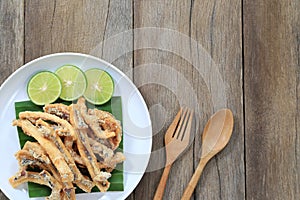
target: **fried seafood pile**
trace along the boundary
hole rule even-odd
[[[69,106],[62,104],[49,104],[44,107],[44,112],[30,112],[28,111],[19,113],[19,119],[13,121],[13,125],[22,128],[23,132],[29,136],[35,138],[37,142],[33,142],[27,141],[22,149],[18,151],[15,155],[19,163],[20,169],[9,181],[14,188],[25,182],[32,182],[48,186],[52,189],[51,195],[46,199],[75,199],[75,187],[79,187],[86,192],[90,192],[95,185],[102,192],[106,192],[110,185],[108,180],[111,176],[111,171],[115,168],[117,164],[122,162],[126,159],[121,152],[115,152],[120,143],[122,136],[122,131],[120,123],[110,113],[96,109],[87,109],[84,98],[80,98],[76,103]],[[29,169],[38,168],[38,172]],[[85,170],[89,174],[83,174]]]

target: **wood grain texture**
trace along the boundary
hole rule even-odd
[[[2,84],[10,74],[23,65],[24,59],[24,52],[23,54],[24,48],[24,4],[23,0],[14,0],[10,1],[0,1],[0,84]],[[3,194],[0,189],[0,200],[7,200],[8,198]]]
[[[0,192],[0,200],[8,200],[8,199],[4,194],[4,192],[3,194],[1,190]]]
[[[132,60],[132,53],[122,53],[132,49],[132,35],[130,32],[126,34],[119,36],[117,41],[113,42],[110,38],[125,31],[132,30],[132,6],[130,1],[122,0],[88,1],[90,0],[78,1],[74,1],[70,0],[66,1],[60,0],[49,1],[45,0],[40,1],[28,0],[25,6],[25,61],[27,62],[43,55],[59,52],[77,52],[91,54],[112,63],[126,73],[131,77]]]
[[[0,61],[0,85],[4,82],[7,77],[19,67],[23,65],[24,36],[24,14],[23,7],[24,9],[24,4],[23,0],[15,0],[11,1],[0,1]]]
[[[299,58],[299,16],[300,4],[298,0],[276,1],[264,0],[266,1],[256,1],[244,0],[244,15],[245,67],[245,102],[246,150],[247,199],[288,199],[293,200],[300,199],[300,160],[299,153],[300,149],[299,132],[299,71],[300,67]]]
[[[160,179],[165,159],[163,139],[165,132],[181,106],[187,105],[196,109],[196,129],[193,142],[188,149],[173,165],[163,199],[180,199],[201,157],[201,135],[205,124],[211,115],[217,110],[224,107],[230,108],[233,112],[235,122],[232,137],[227,147],[215,158],[210,161],[204,170],[192,199],[231,199],[235,200],[246,199],[287,199],[296,200],[300,199],[300,110],[300,21],[299,16],[300,4],[299,0],[232,0],[225,1],[209,0],[83,0],[9,0],[0,0],[0,84],[21,65],[43,55],[58,52],[80,52],[94,55],[112,63],[128,75],[138,87],[146,101],[151,117],[153,128],[153,150],[147,172],[135,190],[127,199],[133,200],[152,199]],[[0,191],[0,200],[8,199]]]
[[[206,64],[208,70],[203,73],[203,77],[211,77],[207,82],[211,96],[221,92],[213,90],[213,88],[220,88],[224,87],[224,96],[217,96],[219,100],[223,100],[223,104],[217,101],[213,101],[213,107],[202,106],[201,108],[206,115],[202,121],[201,131],[210,116],[210,115],[223,107],[226,107],[232,110],[235,122],[231,140],[226,148],[214,159],[209,162],[204,171],[195,193],[195,199],[245,199],[245,181],[244,158],[244,132],[243,115],[242,60],[242,38],[241,1],[236,0],[224,1],[212,1],[207,0],[203,1],[195,1],[191,8],[191,37],[198,41],[202,46],[211,56],[216,65],[217,70],[221,75],[222,81],[216,81],[217,75],[212,71],[213,67]],[[199,145],[195,145],[195,166],[199,162],[201,154]],[[196,138],[196,143],[201,143],[200,135]],[[192,54],[200,55],[197,52]]]
[[[176,51],[167,51],[169,33],[164,30],[154,38],[147,38],[145,32],[142,36],[134,34],[135,48],[147,40],[155,46],[160,46],[162,49],[144,49],[136,51],[134,55],[134,81],[140,88],[152,115],[154,132],[153,143],[154,154],[163,147],[163,137],[167,126],[175,115],[174,110],[184,103],[189,103],[193,101],[193,95],[185,93],[188,88],[192,86],[192,91],[196,96],[201,109],[197,111],[198,115],[199,128],[196,133],[195,142],[184,155],[172,167],[165,194],[165,199],[179,199],[191,176],[196,165],[200,160],[201,134],[206,122],[214,110],[226,106],[233,110],[236,119],[235,128],[232,140],[227,148],[214,160],[210,162],[194,195],[194,199],[244,199],[245,192],[243,155],[244,149],[242,92],[242,58],[241,5],[239,1],[222,2],[204,1],[162,1],[158,4],[153,1],[134,1],[134,28],[161,27],[174,30],[185,37],[192,37],[190,42],[184,44],[184,38],[174,38],[173,43],[184,52],[189,52],[188,57],[183,53],[176,54]],[[147,173],[136,191],[136,199],[151,198],[148,194],[154,194],[155,188],[158,184],[162,170]],[[226,99],[224,104],[212,101],[212,96],[217,95],[214,90],[226,82],[225,93],[221,98]],[[150,166],[155,165],[159,166],[164,161],[163,156],[153,154],[150,161]],[[215,81],[213,72],[217,70],[222,74],[223,81]],[[215,70],[211,61],[210,54],[218,66]],[[187,83],[180,82],[180,76],[184,76]],[[147,68],[151,68],[153,72],[150,77]],[[193,42],[197,42],[198,48],[194,48]],[[171,68],[177,71],[173,77]],[[170,85],[164,85],[167,81]],[[172,90],[172,84],[176,89]],[[201,50],[202,46],[205,51]]]
[[[147,171],[135,192],[135,199],[153,199],[155,191],[159,183],[165,161],[164,142],[164,135],[168,127],[178,111],[182,103],[179,101],[178,92],[184,90],[185,85],[178,84],[178,78],[182,75],[186,77],[191,77],[193,72],[192,65],[177,55],[160,47],[167,47],[168,33],[164,30],[160,30],[157,28],[162,28],[173,29],[181,33],[188,35],[189,18],[190,2],[186,1],[158,1],[134,1],[134,28],[156,27],[157,29],[153,29],[153,34],[148,35],[148,31],[134,32],[134,79],[135,83],[140,89],[150,111],[153,127],[153,142],[152,153]],[[193,150],[192,146],[172,166],[164,195],[164,199],[180,199],[183,190],[193,172]],[[157,47],[150,49],[146,47],[153,45]],[[178,87],[174,90],[170,89],[172,85]],[[173,71],[179,77],[171,76]],[[186,46],[181,47],[186,48]]]

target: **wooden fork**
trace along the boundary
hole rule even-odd
[[[179,112],[177,114],[171,125],[169,127],[165,135],[166,160],[166,162],[164,170],[159,184],[156,191],[154,198],[154,200],[161,200],[163,197],[164,192],[169,173],[172,165],[177,158],[184,150],[188,145],[190,136],[193,116],[193,111],[187,108],[181,108]]]

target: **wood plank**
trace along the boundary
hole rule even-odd
[[[246,155],[247,199],[289,199],[293,200],[300,199],[300,168],[299,111],[299,72],[300,67],[299,62],[299,37],[300,33],[299,28],[299,16],[300,4],[298,0],[275,1],[267,0],[263,1],[253,0],[244,0],[244,7],[245,74],[245,99]]]
[[[150,33],[146,29],[134,32],[134,82],[140,89],[150,111],[153,129],[153,142],[152,153],[149,166],[147,172],[137,188],[135,194],[135,199],[152,199],[159,182],[165,160],[164,154],[163,143],[164,133],[175,116],[181,103],[175,93],[184,88],[177,83],[178,79],[171,76],[172,69],[178,70],[179,76],[184,74],[191,78],[193,72],[191,64],[171,52],[165,51],[159,47],[152,49],[147,49],[147,45],[157,45],[162,44],[162,47],[167,48],[167,44],[168,34],[167,30],[152,29]],[[184,1],[169,1],[165,0],[158,3],[155,1],[134,1],[134,28],[152,27],[173,29],[182,33],[188,34],[190,2]],[[191,146],[188,151],[174,163],[170,173],[165,192],[165,199],[179,199],[183,191],[183,187],[187,184],[189,177],[191,177],[193,169],[193,149]],[[174,92],[167,83],[173,84],[177,88]],[[181,164],[186,163],[184,167]]]
[[[243,154],[244,150],[243,121],[242,88],[241,19],[241,5],[240,1],[220,2],[206,1],[162,1],[158,4],[154,1],[134,1],[134,27],[140,30],[134,32],[134,82],[140,89],[150,110],[154,130],[153,145],[153,150],[148,171],[136,190],[136,199],[152,199],[159,181],[162,170],[154,170],[155,166],[161,166],[164,161],[163,144],[163,137],[166,130],[175,115],[178,108],[184,104],[195,104],[193,97],[195,96],[200,109],[197,110],[198,115],[199,128],[196,133],[195,142],[184,155],[173,165],[165,193],[165,199],[180,199],[184,189],[187,184],[200,157],[201,135],[206,121],[215,110],[225,106],[232,109],[236,119],[235,129],[231,143],[218,157],[209,164],[203,175],[195,194],[195,199],[201,198],[206,199],[244,199],[245,187]],[[151,29],[142,31],[146,27],[157,27],[171,29],[176,31]],[[214,81],[215,71],[219,72],[224,80]],[[226,85],[223,96],[218,94],[218,88],[222,88],[224,81]],[[217,98],[212,101],[212,96],[216,97],[227,98],[225,102]],[[217,64],[217,66],[213,64],[210,55]],[[188,94],[189,88],[193,90]]]
[[[191,8],[192,12],[191,19],[191,35],[211,56],[216,66],[207,66],[208,70],[203,73],[204,77],[210,77],[207,83],[210,88],[209,94],[216,96],[216,100],[213,100],[213,110],[208,107],[203,107],[207,116],[200,123],[204,124],[213,112],[223,107],[227,107],[232,110],[235,122],[232,137],[227,147],[210,162],[206,167],[196,190],[195,199],[245,199],[245,191],[244,148],[243,100],[242,75],[242,32],[241,9],[241,1],[235,0],[225,1],[212,1],[207,0],[203,1],[195,1]],[[195,166],[200,158],[200,151],[199,146],[195,145]],[[225,93],[221,96],[217,95],[223,91],[214,90],[213,88],[223,88]],[[217,75],[214,71],[218,71],[221,77],[221,81],[216,81]],[[200,144],[200,137],[196,137],[196,142]],[[211,71],[214,67],[218,70]],[[210,98],[205,101],[212,101]],[[200,63],[204,61],[199,60]]]
[[[50,1],[45,0],[39,1],[30,0],[26,1],[25,38],[25,61],[27,62],[43,55],[58,52],[77,52],[89,54],[102,58],[112,63],[125,72],[129,72],[128,76],[131,76],[132,60],[132,53],[122,54],[122,53],[132,49],[132,34],[126,32],[126,35],[121,33],[132,29],[132,6],[130,1],[122,0],[88,1],[89,0],[79,1],[71,1],[73,0],[64,1],[60,0]],[[119,34],[117,42],[112,42],[112,36]],[[102,41],[107,41],[106,43]]]
[[[8,199],[4,194],[4,192],[3,194],[1,190],[0,192],[0,200],[8,200]]]
[[[24,0],[13,0],[11,1],[0,1],[0,62],[0,85],[4,82],[10,74],[11,74],[17,69],[23,65],[24,61],[24,54],[23,50],[24,50]],[[3,194],[0,189],[0,200],[7,200],[8,198]]]
[[[0,61],[0,84],[2,84],[8,76],[18,68],[23,65],[24,36],[24,23],[23,25],[24,17],[24,4],[23,0],[15,0],[11,1],[0,1]]]

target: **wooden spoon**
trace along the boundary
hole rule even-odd
[[[202,152],[200,161],[186,189],[185,190],[181,200],[185,200],[190,199],[197,184],[200,178],[202,172],[204,168],[208,161],[225,147],[229,141],[232,134],[234,121],[232,112],[228,109],[222,109],[214,114],[207,123],[203,132],[202,139]]]

